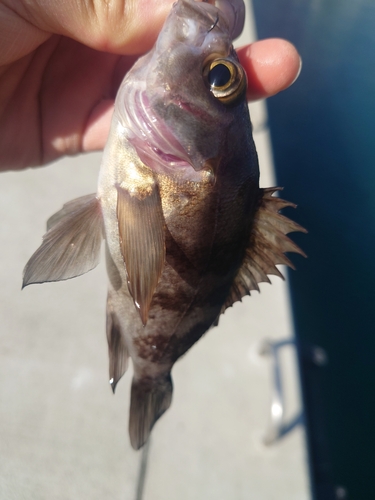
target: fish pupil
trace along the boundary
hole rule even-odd
[[[210,71],[208,77],[209,84],[213,87],[219,88],[224,86],[231,80],[231,75],[230,71],[226,65],[222,64],[216,64]]]

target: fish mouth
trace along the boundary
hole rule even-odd
[[[139,157],[143,163],[156,172],[162,174],[186,176],[193,180],[195,172],[199,178],[199,172],[205,166],[194,165],[188,153],[163,120],[153,110],[145,90],[137,88],[133,90],[132,95],[127,97],[125,104],[127,127],[129,131],[128,140],[136,150]],[[203,120],[209,119],[206,113],[181,100],[175,99],[170,104],[177,106],[198,119]]]

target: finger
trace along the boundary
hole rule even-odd
[[[138,57],[134,56],[125,56],[119,58],[112,76],[112,88],[110,98],[105,98],[96,104],[87,120],[85,129],[82,136],[82,150],[86,152],[103,149],[105,145],[109,132],[114,106],[114,99],[117,93],[117,91],[125,75],[136,61]]]
[[[237,50],[238,55],[248,77],[248,89],[247,96],[249,100],[255,100],[271,96],[287,88],[295,81],[299,74],[301,69],[301,59],[295,47],[288,41],[281,39],[266,39],[241,48]]]
[[[92,111],[87,122],[87,125],[82,137],[82,151],[87,152],[99,150],[103,149],[108,137],[114,106],[114,100],[107,99],[100,102]]]

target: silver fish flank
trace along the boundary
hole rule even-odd
[[[283,264],[293,267],[284,252],[303,253],[285,234],[305,230],[278,212],[281,208],[294,205],[271,195],[279,188],[259,189],[259,169],[246,100],[246,76],[232,45],[232,39],[242,31],[244,11],[242,0],[219,0],[216,4],[179,0],[174,5],[152,50],[136,62],[123,81],[117,95],[110,133],[103,156],[97,193],[71,201],[49,219],[43,242],[27,263],[24,273],[24,285],[69,279],[87,272],[98,265],[101,243],[105,239],[109,284],[107,308],[107,335],[109,348],[110,380],[113,391],[126,370],[131,356],[134,369],[131,394],[129,433],[133,448],[138,449],[145,443],[155,422],[170,407],[172,396],[171,370],[174,364],[207,330],[216,325],[225,309],[258,287],[259,282],[269,281],[267,274],[281,275],[276,265]]]

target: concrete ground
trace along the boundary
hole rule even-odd
[[[142,454],[131,449],[127,433],[131,371],[122,379],[114,397],[108,383],[107,352],[105,333],[106,278],[104,264],[86,275],[66,282],[30,286],[21,292],[21,278],[24,265],[41,241],[47,218],[69,200],[95,191],[101,154],[94,154],[59,161],[49,167],[1,175],[0,190],[0,360],[0,500],[136,500],[207,500],[211,499],[304,500],[309,499],[304,430],[300,425],[274,445],[267,446],[262,442],[268,426],[272,378],[270,360],[259,353],[263,339],[283,339],[292,337],[287,285],[278,278],[272,278],[273,285],[261,285],[261,294],[255,293],[226,312],[219,325],[202,339],[176,365],[173,371],[175,392],[172,406],[155,427],[150,445],[143,494],[136,493]],[[263,186],[273,185],[271,158],[263,104],[257,104],[252,107],[255,136],[260,158]],[[288,347],[283,357],[283,370],[288,406],[288,418],[301,409],[294,354]],[[253,31],[248,20],[247,35]]]

